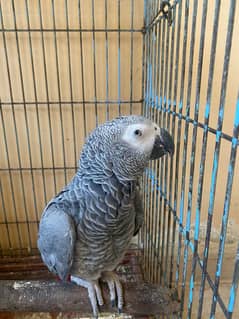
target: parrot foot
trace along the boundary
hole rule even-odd
[[[97,280],[88,281],[75,276],[71,276],[70,280],[76,284],[80,286],[84,287],[88,289],[88,294],[91,304],[94,316],[94,318],[98,318],[98,305],[101,306],[104,304],[101,289]]]
[[[123,292],[121,283],[117,275],[113,272],[109,272],[103,272],[101,278],[101,280],[107,283],[109,290],[110,294],[110,298],[112,307],[114,307],[117,305],[119,313],[123,312],[122,311],[123,305]],[[116,301],[116,296],[117,298],[117,304]]]

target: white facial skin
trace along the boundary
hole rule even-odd
[[[156,135],[160,135],[160,128],[154,123],[151,122],[147,123],[142,123],[129,125],[126,129],[122,137],[123,141],[127,143],[133,148],[143,153],[151,153],[152,150],[154,145]]]

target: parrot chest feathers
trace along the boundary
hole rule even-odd
[[[87,181],[85,185],[84,209],[84,213],[77,227],[77,238],[73,266],[72,270],[84,277],[91,277],[97,273],[99,273],[103,270],[113,270],[127,249],[132,238],[135,228],[135,211],[134,207],[135,189],[135,185],[128,182],[124,184],[120,183],[111,175],[107,183],[101,184],[96,184],[91,181]]]

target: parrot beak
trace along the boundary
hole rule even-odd
[[[168,153],[172,156],[174,153],[174,144],[173,140],[171,136],[168,132],[167,130],[161,128],[160,131],[160,135],[156,135],[154,144],[153,149],[151,153],[150,159],[152,160],[157,159]]]

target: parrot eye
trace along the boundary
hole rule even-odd
[[[157,127],[155,125],[154,130],[157,131]]]
[[[134,132],[135,135],[138,136],[142,136],[142,131],[138,129],[137,128]]]

